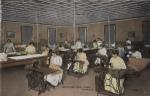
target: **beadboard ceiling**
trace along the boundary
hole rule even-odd
[[[30,23],[39,23],[43,24],[60,25],[64,25],[83,24],[92,23],[96,22],[112,20],[124,19],[142,17],[150,17],[150,0],[2,0],[2,20],[9,21],[25,22]]]

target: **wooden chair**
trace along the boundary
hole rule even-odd
[[[49,90],[50,87],[49,86],[48,82],[44,80],[45,73],[46,74],[48,74],[51,70],[45,66],[43,67],[39,65],[41,64],[37,61],[34,62],[32,67],[28,67],[28,72],[26,76],[28,80],[28,88],[32,89],[33,90],[38,91],[38,94],[42,94],[40,93],[47,91],[45,90]]]

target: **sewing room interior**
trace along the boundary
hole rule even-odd
[[[0,5],[1,5],[0,12],[1,14],[0,19],[1,23],[0,36],[0,96],[150,96],[150,64],[150,0],[1,0]]]

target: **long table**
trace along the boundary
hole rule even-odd
[[[10,58],[9,56],[7,61],[0,62],[0,68],[12,67],[15,66],[26,65],[33,64],[34,61],[39,59],[46,62],[46,56],[43,56],[39,54],[33,54],[33,56],[30,55],[16,56],[15,55],[11,57]],[[85,49],[84,50],[84,51],[87,55],[87,57],[90,63],[90,66],[93,66],[94,60],[94,58],[93,58],[95,54],[97,51],[97,49],[91,49],[87,48]],[[63,54],[66,58],[65,59],[69,58],[67,57],[69,56],[66,56],[69,50],[63,50],[59,52],[61,52],[61,54]],[[74,53],[73,51],[72,55]]]
[[[26,55],[22,56],[20,56],[8,57],[8,60],[6,61],[0,62],[0,68],[4,68],[18,66],[25,65],[34,64],[32,63],[36,60],[41,60],[43,64],[44,62],[45,64],[47,57],[45,56],[40,55],[42,56],[38,55],[34,56],[36,55],[31,56],[30,54],[30,56]],[[24,58],[21,58],[22,57]]]
[[[142,59],[134,58],[129,58],[128,65],[129,68],[133,69],[138,72],[140,72],[146,68],[150,63],[150,59],[148,58],[140,58]]]
[[[90,65],[88,66],[93,67],[94,66],[94,62],[96,58],[96,53],[98,50],[99,49],[89,48],[83,48],[83,51],[86,53],[88,61],[90,62]],[[75,51],[74,50],[70,51],[72,50],[59,50],[59,51],[62,56],[64,60],[64,64],[63,66],[66,67],[67,65],[65,63],[66,63],[65,60],[70,58],[74,59],[72,57],[76,56],[75,55]]]

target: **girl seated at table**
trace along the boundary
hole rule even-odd
[[[118,52],[117,50],[113,50],[112,52],[112,56],[110,60],[110,64],[112,65],[110,65],[108,70],[110,71],[105,75],[104,85],[104,89],[107,91],[112,92],[110,93],[120,94],[124,93],[124,88],[123,84],[124,80],[122,76],[122,78],[119,78],[113,75],[115,71],[117,72],[121,72],[121,70],[123,70],[127,68],[125,63],[123,59],[122,58],[118,56]],[[119,76],[119,73],[118,74]]]
[[[48,56],[49,54],[49,49],[47,45],[45,47],[44,45],[41,49],[42,51],[42,55]]]
[[[93,48],[96,48],[94,49],[98,48],[97,41],[95,40],[93,40]]]
[[[101,46],[96,54],[97,56],[96,60],[95,61],[95,65],[100,65],[104,66],[104,64],[107,60],[108,59],[107,50],[105,46],[106,45],[101,45]]]
[[[83,74],[87,72],[88,67],[89,63],[87,59],[86,53],[83,52],[83,49],[79,49],[76,55],[75,60],[76,61],[74,65],[74,69],[73,67],[74,72],[78,72]]]
[[[83,45],[80,39],[78,39],[75,44],[75,48],[78,49],[83,48],[83,46],[81,45]]]
[[[25,52],[28,54],[35,54],[36,53],[36,49],[33,42],[30,42],[28,46],[26,47]]]
[[[61,84],[63,74],[63,70],[61,69],[62,63],[62,57],[57,54],[59,53],[54,51],[53,50],[52,55],[50,59],[50,63],[49,67],[53,72],[45,76],[45,80],[49,82],[52,86],[57,86],[60,82]]]
[[[135,49],[132,54],[132,57],[135,58],[140,58],[141,60],[142,56],[142,52],[141,54],[140,49],[136,48]]]

